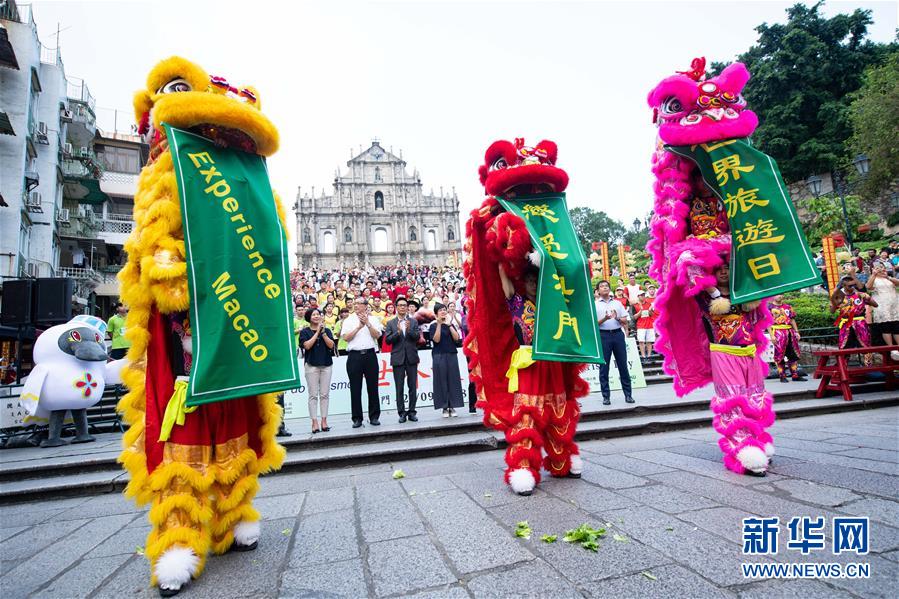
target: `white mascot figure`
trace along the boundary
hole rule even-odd
[[[120,371],[126,360],[109,362],[105,347],[106,322],[93,316],[78,315],[67,323],[49,328],[40,335],[34,345],[33,357],[35,365],[25,382],[21,402],[29,415],[25,419],[26,423],[49,423],[49,437],[41,443],[41,447],[57,447],[67,444],[60,437],[66,413],[71,412],[76,428],[76,436],[72,442],[80,444],[96,440],[88,432],[86,410],[101,400],[106,384],[117,384],[121,382]]]

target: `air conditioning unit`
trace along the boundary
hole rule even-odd
[[[61,109],[60,118],[62,122],[72,122],[74,116],[72,111],[67,109]]]
[[[40,208],[42,203],[41,195],[40,192],[34,191],[29,192],[26,198],[26,208]]]
[[[72,156],[73,152],[73,147],[71,143],[65,143],[63,149],[63,151],[64,155],[68,156]]]
[[[57,222],[62,223],[69,223],[70,221],[69,208],[63,208],[58,210],[57,215]]]
[[[83,158],[86,158],[90,156],[90,151],[89,147],[83,146],[80,148],[80,152],[79,156]]]
[[[36,264],[32,262],[28,262],[26,265],[26,274],[31,277],[37,277],[38,273],[38,269]]]

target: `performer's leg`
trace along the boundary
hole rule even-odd
[[[147,539],[145,553],[151,564],[152,584],[158,584],[163,591],[176,591],[202,572],[211,543],[210,525],[212,518],[209,491],[214,478],[209,470],[212,448],[202,444],[180,444],[170,440],[165,445],[163,462],[150,474],[150,484],[155,491],[148,517],[152,527]],[[188,415],[187,422],[202,420],[202,412]]]
[[[545,407],[548,416],[548,420],[544,433],[544,448],[547,454],[543,464],[552,476],[559,477],[570,476],[579,478],[583,470],[583,466],[577,446],[573,441],[580,415],[580,411],[577,400],[566,401],[563,397],[559,397],[555,404]]]
[[[536,429],[534,418],[528,413],[524,413],[516,424],[505,431],[505,435],[508,446],[505,458],[507,465],[505,473],[505,480],[516,493],[529,496],[540,479],[542,437]]]
[[[260,533],[259,526],[260,514],[252,507],[252,500],[259,488],[258,477],[260,466],[256,451],[250,445],[251,438],[258,438],[263,448],[274,444],[271,427],[261,426],[261,414],[270,412],[272,400],[270,394],[221,402],[208,406],[217,410],[216,431],[218,437],[226,440],[215,445],[213,470],[215,475],[215,482],[212,489],[214,515],[212,525],[212,550],[216,553],[223,553],[229,549],[245,551],[256,548]]]
[[[79,409],[77,410],[71,410],[72,417],[76,428],[76,436],[71,443],[85,443],[95,441],[95,438],[88,433],[88,424],[87,420],[86,409]]]
[[[745,358],[717,352],[711,352],[712,375],[715,386],[715,394],[712,399],[711,408],[714,413],[713,426],[720,435],[719,446],[724,454],[724,462],[726,467],[738,473],[763,474],[769,464],[764,442],[770,442],[770,435],[764,435],[764,429],[773,422],[774,415],[771,406],[772,397],[764,389],[762,376],[755,358]],[[762,381],[757,383],[756,378]]]

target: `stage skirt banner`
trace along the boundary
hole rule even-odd
[[[533,346],[533,359],[549,361],[603,363],[591,283],[589,266],[570,219],[564,193],[541,194],[517,196],[509,199],[496,197],[504,208],[524,220],[533,245],[540,254],[540,262]]]
[[[742,303],[820,284],[821,279],[785,184],[774,159],[751,146],[749,139],[733,139],[725,141],[689,146],[666,146],[667,150],[693,161],[699,168],[704,182],[726,207],[732,237],[730,269],[730,295],[733,303]]]
[[[181,206],[189,288],[193,362],[188,389],[188,406],[295,388],[301,384],[293,326],[287,240],[278,214],[264,159],[256,155],[220,147],[203,137],[165,125],[165,129],[173,159]]]
[[[351,414],[349,380],[346,369],[346,356],[334,357],[329,395],[329,414]],[[418,368],[418,398],[416,410],[433,410],[433,378],[432,355],[429,350],[419,352],[420,361]],[[389,353],[382,353],[377,355],[378,361],[378,388],[382,410],[396,410],[396,391]],[[308,409],[308,389],[304,386],[285,393],[285,419],[307,418],[309,414]],[[627,352],[630,377],[634,388],[641,388],[647,386],[640,361],[636,341],[632,338],[627,338]],[[589,364],[582,375],[589,384],[592,393],[600,394],[599,364]],[[469,403],[469,381],[466,361],[461,351],[458,356],[465,410]],[[611,363],[609,380],[611,390],[620,390],[621,386],[615,361],[610,357]],[[367,394],[363,384],[362,395],[363,410],[367,405]]]

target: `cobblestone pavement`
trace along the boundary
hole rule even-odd
[[[584,479],[546,479],[531,498],[514,496],[501,482],[502,454],[498,451],[264,478],[256,505],[265,517],[259,550],[210,558],[205,573],[184,592],[182,597],[486,597],[529,596],[556,597],[895,597],[899,591],[899,407],[787,420],[773,426],[778,455],[767,478],[740,477],[724,470],[711,429],[682,431],[583,443]],[[142,548],[148,528],[146,514],[117,494],[10,505],[0,508],[0,597],[154,597]],[[825,516],[827,539],[834,516],[870,517],[870,555],[832,555],[829,547],[806,556],[787,548],[786,521],[795,516]],[[742,578],[742,562],[806,562],[869,563],[870,579],[764,580]],[[751,515],[781,517],[780,552],[772,556],[742,556],[741,519]],[[608,529],[596,553],[562,541],[563,532],[585,523]],[[515,538],[516,522],[527,520],[533,532],[530,539]],[[541,542],[543,534],[559,535],[556,543]],[[406,478],[392,479],[395,468],[403,469]]]

